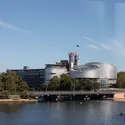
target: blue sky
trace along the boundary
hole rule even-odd
[[[105,26],[105,10],[103,2],[97,2],[90,0],[29,0],[0,0],[0,58],[1,56],[0,70],[1,72],[6,70],[7,68],[11,69],[22,68],[25,64],[31,68],[43,68],[45,64],[50,63],[54,63],[62,59],[68,59],[68,52],[73,51],[78,51],[80,54],[80,63],[84,64],[90,61],[99,61],[107,63],[111,63],[117,66],[119,71],[125,71],[125,18],[124,14],[125,10],[125,3],[116,3],[115,23],[116,21],[115,28],[116,35],[109,38],[109,28]],[[78,43],[80,46],[79,48],[75,48]]]

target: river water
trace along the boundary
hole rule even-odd
[[[64,102],[46,103],[26,104],[0,104],[0,125],[124,125],[125,123],[125,118],[124,116],[120,116],[120,112],[125,113],[125,103],[121,102],[117,102],[111,101],[107,100],[109,101],[88,101],[78,102],[80,101],[74,102]]]

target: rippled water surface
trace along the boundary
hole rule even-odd
[[[82,103],[78,102],[64,102],[46,103],[26,104],[0,104],[0,125],[124,125],[125,123],[125,117],[120,115],[121,112],[125,113],[125,103],[120,102],[108,101],[83,101]]]

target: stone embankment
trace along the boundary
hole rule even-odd
[[[31,103],[39,101],[35,99],[23,99],[19,97],[21,96],[17,95],[10,95],[9,94],[8,99],[0,99],[0,103],[4,103],[5,101],[5,103],[14,102],[20,102],[18,103],[22,102]]]
[[[125,93],[122,93],[118,92],[120,93],[115,93],[114,96],[114,101],[121,101],[125,102]]]

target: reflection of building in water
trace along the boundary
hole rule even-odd
[[[125,0],[89,0],[91,1],[95,1],[104,2],[104,6],[105,16],[106,32],[106,35],[110,37],[112,37],[116,36],[115,26],[115,22],[116,18],[115,20],[116,14],[116,4],[119,3],[125,3]]]

